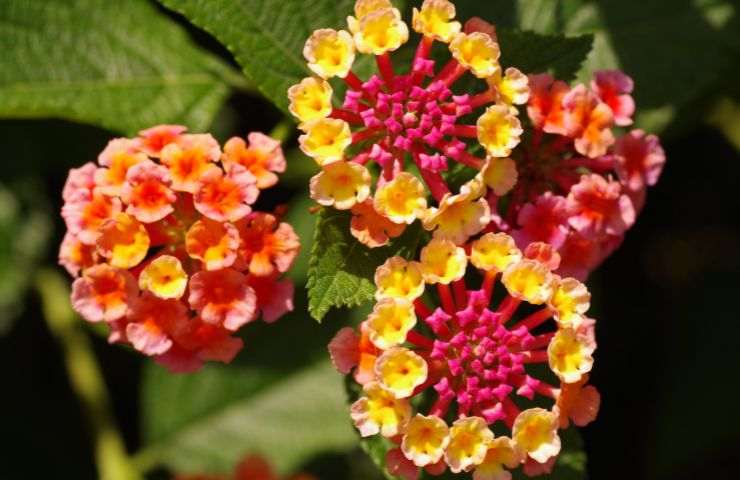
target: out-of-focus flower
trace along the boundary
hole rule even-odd
[[[279,476],[275,471],[271,464],[262,456],[255,454],[246,454],[238,463],[231,474],[178,474],[174,475],[173,480],[319,480],[312,475],[305,473],[300,473],[283,477]]]
[[[298,253],[299,241],[293,229],[276,214],[252,211],[260,189],[274,185],[286,165],[278,142],[257,132],[247,135],[248,142],[232,137],[222,151],[217,141],[209,134],[187,134],[184,126],[162,125],[141,131],[136,139],[113,139],[99,156],[100,166],[90,163],[70,171],[63,193],[62,213],[68,229],[60,248],[59,261],[75,279],[72,290],[72,305],[87,322],[106,322],[111,330],[109,341],[128,344],[175,372],[195,371],[206,361],[230,362],[243,346],[243,342],[232,334],[259,316],[270,323],[292,309],[293,284],[280,276],[289,270]]]

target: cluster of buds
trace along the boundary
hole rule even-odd
[[[281,478],[275,471],[270,463],[261,456],[253,454],[248,454],[237,465],[232,474],[225,475],[213,474],[179,474],[174,476],[174,480],[281,480]],[[285,480],[317,480],[315,476],[305,473],[301,473],[286,477],[281,477]]]
[[[523,253],[506,233],[488,233],[462,247],[446,239],[434,239],[421,250],[420,262],[391,257],[375,271],[377,304],[357,332],[349,326],[339,331],[328,347],[333,361],[340,373],[351,374],[364,391],[351,408],[351,417],[362,436],[382,435],[399,446],[386,454],[389,471],[408,480],[417,479],[422,468],[431,474],[472,472],[475,480],[510,480],[509,470],[522,466],[525,474],[535,475],[551,471],[561,449],[558,431],[572,423],[582,427],[595,418],[601,401],[598,391],[587,383],[595,349],[594,320],[586,316],[591,294],[580,281],[555,275],[558,260],[551,245],[534,242]],[[480,289],[467,289],[472,277],[479,278]],[[478,272],[466,276],[469,264]],[[495,436],[494,431],[509,433]]]
[[[304,133],[299,139],[302,150],[319,164],[321,170],[310,182],[311,197],[322,205],[352,211],[352,235],[370,247],[382,246],[417,219],[425,220],[437,210],[428,204],[428,191],[443,211],[473,212],[484,220],[489,216],[486,200],[464,192],[452,192],[443,175],[453,162],[477,172],[490,170],[496,158],[507,157],[519,141],[522,130],[516,106],[526,103],[528,96],[528,78],[516,68],[502,69],[499,63],[500,51],[493,28],[481,21],[471,21],[463,27],[455,19],[455,6],[447,0],[426,0],[420,10],[414,10],[412,28],[422,35],[409,70],[403,73],[397,72],[389,55],[408,41],[409,31],[398,10],[387,0],[357,0],[354,17],[348,17],[348,31],[325,29],[316,30],[305,44],[304,55],[315,76],[306,78],[289,89],[290,108]],[[356,52],[375,55],[379,73],[363,81],[352,70]],[[453,93],[454,84],[467,74],[477,80],[485,92],[474,95]],[[348,88],[340,107],[332,106],[333,89],[328,80],[334,77],[343,79]],[[449,61],[438,70],[431,54],[435,42],[444,44],[450,55]],[[483,158],[469,152],[481,148],[488,154]],[[439,223],[433,219],[424,224],[431,230]]]
[[[459,244],[478,232],[503,231],[511,234],[521,249],[538,240],[552,245],[563,259],[560,273],[583,279],[618,246],[644,203],[646,186],[656,184],[666,158],[656,136],[635,129],[615,140],[614,128],[630,126],[635,106],[631,96],[632,80],[620,71],[597,71],[589,89],[583,84],[571,87],[547,74],[530,75],[499,65],[500,51],[494,27],[475,17],[462,26],[455,18],[455,7],[449,0],[425,0],[419,10],[414,9],[412,28],[422,36],[409,68],[399,72],[389,55],[409,40],[409,29],[389,0],[358,0],[346,30],[321,29],[314,32],[305,44],[304,55],[313,74],[288,90],[290,109],[304,133],[300,138],[300,148],[322,168],[310,181],[311,197],[321,205],[352,212],[351,233],[370,248],[384,245],[418,219],[437,238],[451,239]],[[363,81],[352,70],[356,52],[375,55],[378,73]],[[448,181],[453,162],[474,179],[457,189]],[[342,78],[348,88],[339,108],[333,105],[332,77]],[[451,59],[436,70],[434,43],[445,45]],[[469,91],[457,81],[467,75],[479,80],[482,88]],[[526,106],[527,114],[520,116],[518,106]]]
[[[265,213],[251,209],[262,190],[275,184],[286,165],[279,142],[261,133],[249,133],[247,140],[232,138],[222,148],[210,134],[189,134],[182,126],[162,125],[140,132],[138,138],[118,138],[109,142],[98,158],[98,165],[91,162],[70,171],[64,190],[62,214],[68,230],[59,252],[59,261],[75,279],[71,298],[74,309],[88,322],[105,322],[110,328],[109,342],[126,343],[174,371],[194,371],[206,360],[230,362],[243,346],[242,340],[233,336],[242,326],[260,317],[270,323],[292,309],[293,284],[281,277],[291,266],[299,250],[299,240],[291,226],[280,221],[281,212]]]

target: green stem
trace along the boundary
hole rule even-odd
[[[65,363],[71,386],[81,403],[93,435],[96,463],[100,480],[139,480],[143,477],[137,472],[128,458],[122,438],[115,424],[111,410],[109,397],[102,374],[95,358],[89,338],[80,328],[79,319],[69,305],[69,291],[65,279],[57,272],[51,269],[42,269],[36,276],[36,286],[41,297],[44,317],[51,332],[62,347]]]
[[[294,130],[295,126],[294,122],[291,119],[285,118],[275,126],[269,134],[269,136],[284,143],[289,139]]]

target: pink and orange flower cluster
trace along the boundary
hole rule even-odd
[[[64,190],[62,214],[68,230],[60,248],[59,261],[75,279],[71,296],[74,308],[88,322],[105,322],[110,328],[109,342],[126,343],[174,371],[194,371],[206,360],[230,362],[243,346],[243,341],[233,335],[242,327],[260,316],[270,323],[292,309],[293,284],[281,277],[291,266],[299,250],[299,240],[291,226],[280,221],[280,214],[252,210],[261,190],[273,186],[286,165],[279,142],[261,133],[249,133],[247,140],[232,137],[222,148],[210,134],[187,134],[185,126],[161,125],[142,131],[138,137],[113,139],[99,155],[97,164],[91,162],[70,171]]]
[[[351,407],[352,418],[362,437],[381,435],[397,445],[387,453],[386,464],[391,472],[408,480],[417,479],[422,468],[431,474],[472,472],[474,480],[510,480],[509,470],[521,467],[528,476],[551,471],[562,447],[558,431],[572,423],[583,427],[595,418],[601,401],[598,391],[587,383],[595,349],[594,320],[587,316],[591,295],[580,281],[552,273],[559,265],[551,245],[537,242],[521,252],[512,237],[504,233],[488,233],[462,247],[447,239],[434,239],[421,250],[420,261],[408,261],[400,257],[389,258],[375,273],[377,303],[357,332],[349,326],[339,331],[328,347],[333,361],[340,373],[351,374],[362,387],[362,395]],[[480,287],[470,290],[469,266]]]
[[[631,126],[635,108],[632,79],[620,71],[597,71],[589,87],[582,84],[571,87],[547,74],[528,75],[511,66],[505,68],[499,63],[500,51],[494,26],[474,17],[463,25],[455,19],[455,5],[447,0],[425,0],[420,9],[414,9],[411,27],[421,37],[409,68],[395,66],[390,55],[408,42],[410,29],[389,0],[358,0],[346,30],[319,29],[311,35],[302,51],[314,75],[289,88],[290,109],[304,134],[299,138],[302,150],[322,168],[310,181],[311,198],[324,206],[352,212],[351,233],[369,247],[383,246],[417,220],[437,238],[449,239],[459,244],[479,233],[502,231],[511,234],[521,249],[537,241],[551,244],[562,258],[560,273],[584,280],[620,243],[644,204],[646,188],[656,183],[666,159],[657,137],[636,129],[619,136],[615,129]],[[362,80],[352,70],[357,54],[374,54],[378,73]],[[448,180],[453,162],[474,177],[459,188],[452,188]],[[342,78],[348,89],[335,107],[332,78]],[[442,44],[450,59],[438,69],[434,46]],[[458,82],[467,74],[483,87],[468,92],[470,82]],[[526,107],[527,115],[520,115],[519,109]]]

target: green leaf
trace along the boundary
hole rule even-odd
[[[283,0],[279,2],[268,0],[158,0],[164,5],[188,18],[192,23],[210,33],[231,51],[249,79],[258,87],[262,94],[286,113],[288,104],[287,93],[288,88],[310,73],[302,53],[304,43],[313,31],[320,28],[346,29],[346,17],[353,14],[354,0]],[[358,55],[358,73],[370,64],[371,57]],[[402,2],[394,1],[395,5],[402,9]]]
[[[373,281],[375,269],[391,256],[400,255],[409,258],[415,254],[422,234],[418,222],[408,227],[404,233],[385,247],[370,249],[355,239],[350,232],[351,215],[347,212],[338,211],[333,209],[322,209],[318,219],[309,266],[307,287],[309,300],[309,313],[319,322],[332,307],[353,307],[361,305],[373,299],[375,288]]]
[[[356,444],[341,393],[341,378],[325,359],[265,384],[268,376],[257,367],[221,368],[210,366],[197,374],[179,377],[166,373],[156,366],[148,368],[144,387],[148,420],[156,426],[159,413],[168,417],[185,413],[182,403],[194,407],[200,401],[223,400],[196,417],[188,419],[179,429],[164,436],[152,448],[159,460],[177,472],[230,472],[245,453],[258,453],[264,455],[282,473],[292,472],[312,456],[325,451],[348,451]],[[262,383],[262,388],[254,388]]]
[[[0,116],[10,118],[55,117],[92,124],[129,134],[158,123],[182,123],[196,130],[207,129],[230,90],[221,79],[232,72],[220,60],[194,45],[185,31],[144,0],[111,1],[105,0],[50,0],[44,1],[6,0],[0,3],[0,108]]]
[[[583,35],[572,37],[550,34],[540,34],[532,32],[503,29],[498,29],[497,34],[501,49],[501,63],[506,66],[513,66],[527,73],[552,72],[557,78],[567,81],[573,80],[591,50],[594,40],[592,35]]]

